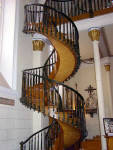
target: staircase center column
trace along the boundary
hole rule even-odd
[[[89,36],[91,39],[93,43],[94,56],[95,68],[96,75],[97,91],[98,100],[99,114],[100,127],[101,135],[101,142],[102,150],[107,150],[106,141],[106,139],[104,137],[105,134],[104,131],[103,118],[105,117],[104,102],[103,90],[102,83],[101,69],[100,58],[99,50],[99,46],[98,43],[99,45],[100,32],[99,28],[95,27],[96,28],[90,28],[89,31]]]
[[[111,86],[110,73],[110,63],[108,63],[103,66],[105,66],[106,74],[107,83],[108,93],[108,101],[109,107],[108,105],[109,112],[107,117],[112,117],[113,115],[113,109],[112,105],[113,107],[112,99],[112,95]]]

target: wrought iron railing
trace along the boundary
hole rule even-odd
[[[95,11],[100,11],[104,9],[113,7],[113,3],[112,0],[66,0],[68,1],[64,0],[47,0],[46,3],[46,5],[54,8],[57,10],[58,10],[64,13],[68,16],[73,17],[73,16],[77,16],[87,13],[89,13],[92,18],[93,16]]]
[[[52,124],[39,131],[35,133],[26,140],[21,142],[20,145],[20,150],[52,150],[52,148],[54,144],[56,139],[58,138],[60,131],[61,130],[59,125],[56,120],[53,120]]]
[[[84,100],[82,96],[76,91],[68,86],[61,83],[45,77],[43,75],[43,67],[39,67],[41,68],[38,68],[26,70],[23,72],[23,76],[22,95],[21,102],[26,106],[35,110],[40,111],[44,113],[49,116],[50,116],[67,123],[77,127],[81,129],[83,131],[82,133],[84,136],[85,129],[85,125],[84,127],[82,126],[86,124],[85,123],[84,114]],[[53,115],[51,116],[50,112],[50,108],[53,113]],[[62,112],[62,117],[61,115]]]
[[[51,79],[53,79],[57,72],[57,70],[59,66],[59,57],[55,49],[53,49],[50,55],[46,61],[43,68],[43,72],[44,74],[43,75]]]
[[[71,19],[68,16],[61,12],[56,10],[57,9],[52,8],[49,6],[44,5],[40,4],[32,4],[30,5],[26,5],[25,8],[25,15],[24,32],[30,34],[28,33],[33,33],[37,32],[47,36],[50,36],[60,40],[61,41],[65,44],[67,44],[73,52],[74,55],[77,63],[74,68],[72,74],[71,73],[69,77],[66,78],[68,79],[76,73],[79,67],[80,63],[79,45],[78,40],[79,38],[78,31],[75,25]],[[57,23],[59,23],[58,27],[57,24]],[[56,17],[53,17],[54,16]]]
[[[84,99],[77,91],[62,83],[54,80],[54,76],[56,75],[59,65],[59,57],[56,50],[54,49],[43,67],[28,69],[23,71],[22,86],[22,96],[20,101],[26,106],[39,112],[42,112],[47,115],[69,124],[78,128],[81,130],[81,138],[84,138],[86,132],[84,112]],[[62,12],[58,11],[54,8],[41,4],[31,4],[25,6],[25,15],[24,32],[30,34],[28,33],[33,33],[37,32],[47,36],[50,36],[60,40],[63,43],[68,45],[72,51],[75,57],[77,63],[75,68],[72,73],[66,78],[68,79],[78,70],[80,63],[80,58],[78,40],[79,38],[77,29],[75,25],[71,19],[67,15]],[[21,150],[27,150],[27,146],[31,150],[36,147],[38,150],[38,144],[40,145],[39,141],[36,145],[36,142],[39,138],[43,139],[47,137],[46,145],[45,143],[46,149],[51,149],[49,148],[53,146],[50,142],[50,135],[48,138],[48,134],[42,134],[43,130],[40,130],[40,138],[39,136],[39,132],[33,135],[26,141],[21,143]],[[55,135],[58,135],[58,130]],[[50,133],[49,129],[47,133]],[[38,139],[36,136],[34,135],[38,135]],[[51,146],[48,148],[49,144]],[[57,25],[58,22],[58,27]]]

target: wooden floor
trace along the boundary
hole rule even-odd
[[[69,148],[67,149],[63,149],[66,150],[101,150],[101,145],[100,136],[97,136],[92,139],[87,139],[84,141],[80,143],[78,143],[80,142],[76,143]]]
[[[101,150],[101,143],[100,136],[97,136],[92,139],[88,139],[82,142],[81,145],[81,149],[79,150]]]

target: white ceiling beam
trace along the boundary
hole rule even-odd
[[[92,18],[80,20],[75,22],[75,24],[77,27],[79,31],[87,30],[92,27],[101,27],[106,26],[112,24],[113,24],[113,13],[109,13],[109,14],[99,16]]]

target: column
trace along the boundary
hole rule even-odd
[[[97,92],[98,99],[99,115],[100,126],[101,136],[101,140],[102,150],[107,150],[106,142],[106,138],[105,140],[104,135],[105,135],[104,130],[103,119],[105,116],[104,105],[104,101],[103,90],[102,83],[101,68],[100,59],[99,48],[98,44],[99,44],[100,31],[99,28],[98,28],[94,27],[96,28],[91,28],[89,29],[89,33],[88,33],[90,38],[91,38],[93,45],[94,56],[95,68],[96,76]]]
[[[113,107],[112,98],[111,86],[110,73],[110,63],[108,63],[103,66],[105,66],[106,74],[107,87],[108,91],[108,107],[109,111],[108,112],[108,116],[106,117],[112,117],[113,115],[113,109],[112,105]]]

